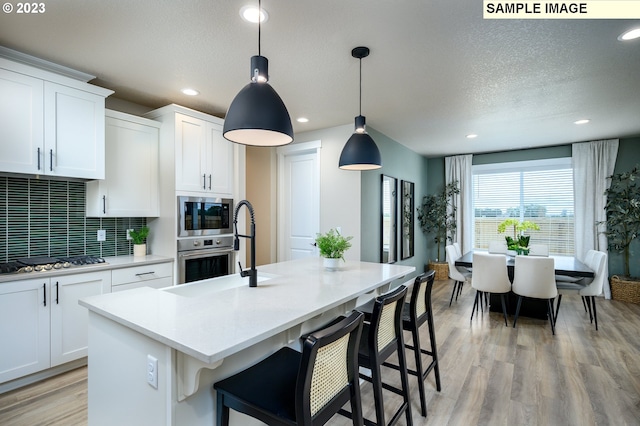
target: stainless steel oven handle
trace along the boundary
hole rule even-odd
[[[234,249],[223,249],[201,250],[194,250],[186,252],[182,252],[178,253],[178,257],[181,258],[205,257],[209,255],[223,254],[228,253],[233,253]]]

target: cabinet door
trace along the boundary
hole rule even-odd
[[[43,174],[43,165],[42,160],[44,135],[43,130],[43,81],[17,73],[6,70],[0,69],[0,130],[0,171],[4,172],[27,173]],[[38,159],[38,152],[42,155]]]
[[[0,284],[0,344],[2,348],[0,352],[0,383],[33,373],[48,368],[50,364],[49,344],[50,338],[50,314],[49,279],[34,279]]]
[[[105,114],[104,97],[73,88],[45,81],[44,165],[46,174],[60,176],[93,179],[105,179],[105,134],[104,121]]]
[[[206,192],[207,182],[206,168],[207,164],[207,122],[202,120],[176,113],[176,190],[183,191]]]
[[[51,278],[51,367],[83,357],[87,356],[88,336],[88,310],[78,304],[78,299],[109,292],[111,284],[111,271],[103,271],[83,274],[71,275],[63,277]]]
[[[159,213],[158,196],[158,163],[159,125],[150,125],[140,124],[143,120],[133,116],[127,120],[127,115],[108,112],[121,118],[107,116],[105,121],[106,137],[106,166],[105,179],[92,181],[87,183],[87,215],[93,217],[97,216],[108,217],[157,217]]]
[[[215,124],[210,124],[208,131],[210,142],[211,152],[208,157],[210,160],[210,164],[207,185],[207,189],[216,194],[227,195],[231,196],[233,193],[233,167],[234,163],[233,148],[233,143],[228,141],[222,135],[222,126]]]

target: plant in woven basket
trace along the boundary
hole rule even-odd
[[[611,187],[606,191],[607,201],[605,208],[607,217],[605,221],[597,224],[606,224],[606,235],[608,239],[609,249],[623,254],[624,262],[624,275],[630,278],[630,248],[632,243],[640,234],[640,171],[637,165],[630,171],[611,175]]]

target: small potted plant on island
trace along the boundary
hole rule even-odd
[[[335,229],[330,229],[326,234],[317,234],[315,241],[321,255],[324,259],[324,265],[327,270],[335,270],[339,268],[339,262],[340,260],[344,261],[344,252],[351,247],[350,240],[354,237],[350,236],[346,237],[342,235]]]
[[[514,251],[519,255],[527,255],[529,252],[529,248],[530,236],[524,234],[525,231],[532,230],[540,230],[539,226],[535,223],[530,221],[521,221],[517,218],[510,218],[505,220],[498,225],[498,233],[504,233],[509,225],[513,227],[513,237],[509,236],[505,236],[508,250]]]
[[[142,256],[146,256],[146,238],[148,237],[150,229],[146,226],[144,226],[138,230],[133,229],[129,230],[129,235],[134,245],[133,249],[133,253],[135,257]]]
[[[630,259],[633,243],[640,235],[640,171],[637,166],[629,172],[614,174],[611,178],[611,186],[606,192],[607,198],[606,209],[606,221],[598,224],[605,223],[609,249],[622,254],[624,264],[623,275],[613,275],[610,280],[612,297],[615,300],[640,304],[640,278],[631,276]]]

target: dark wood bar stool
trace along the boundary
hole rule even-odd
[[[434,323],[431,302],[431,296],[435,275],[435,270],[430,270],[425,273],[415,278],[411,298],[409,303],[405,303],[402,324],[404,330],[411,332],[412,338],[412,345],[405,344],[405,348],[412,350],[414,354],[416,367],[416,371],[408,369],[408,373],[417,377],[420,397],[421,413],[423,417],[427,417],[427,412],[424,382],[429,373],[433,370],[435,377],[437,391],[441,392],[441,385]],[[420,340],[419,331],[420,327],[426,323],[428,328],[430,345],[428,350],[422,348]],[[422,358],[422,354],[428,355],[431,359],[426,368],[423,368]],[[399,367],[388,363],[383,364],[395,368]]]
[[[363,425],[359,385],[357,356],[364,315],[360,312],[355,311],[348,316],[335,321],[321,330],[305,336],[301,353],[286,346],[262,361],[232,376],[213,384],[217,393],[216,422],[218,426],[229,425],[229,408],[248,415],[270,425],[323,425],[349,401],[351,406],[353,425]]]
[[[407,291],[407,287],[402,285],[390,292],[379,296],[374,300],[369,322],[364,322],[359,351],[358,360],[360,367],[371,370],[371,377],[361,373],[360,377],[372,384],[375,403],[376,423],[364,418],[365,425],[394,425],[405,413],[407,425],[412,425],[411,405],[410,403],[407,371],[402,330],[402,312]],[[382,382],[381,367],[385,360],[397,352],[402,390]],[[383,393],[383,389],[387,390],[402,396],[403,401],[388,423],[385,422],[385,415]],[[342,410],[342,414],[350,414]]]

